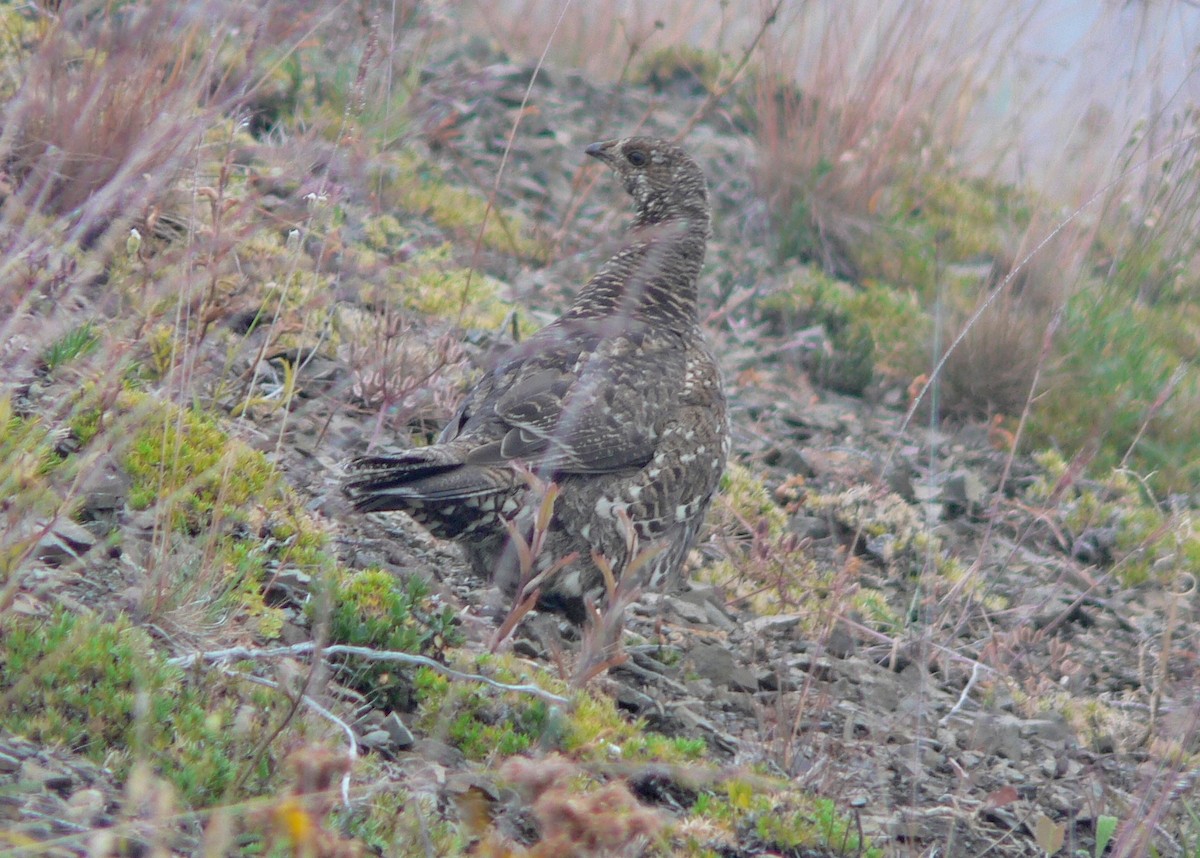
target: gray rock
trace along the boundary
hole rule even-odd
[[[976,513],[980,510],[987,495],[986,486],[973,470],[959,469],[948,474],[942,489],[942,500],[951,516]]]
[[[743,628],[752,635],[759,635],[779,638],[789,636],[799,627],[804,618],[802,614],[796,613],[790,613],[750,618],[742,624]]]
[[[369,731],[360,738],[359,742],[365,748],[376,750],[392,749],[392,738],[388,731],[383,729],[374,729]]]
[[[31,760],[26,760],[21,765],[21,780],[37,785],[50,791],[65,796],[72,786],[73,778],[69,773],[51,770]]]
[[[971,747],[981,751],[986,754],[994,754],[1015,762],[1020,762],[1027,744],[1021,738],[1022,724],[1020,719],[1012,715],[1006,714],[995,715],[986,713],[979,716],[974,725],[974,729],[967,732],[966,738]]]
[[[832,533],[828,522],[823,516],[805,515],[795,515],[788,522],[788,530],[802,539],[806,538],[815,540],[827,538]]]
[[[401,750],[406,750],[412,747],[415,742],[414,736],[396,713],[392,712],[383,720],[382,729],[387,732],[391,739],[391,747]]]
[[[64,518],[55,520],[48,530],[39,537],[34,557],[48,564],[57,566],[76,560],[89,551],[97,543],[97,538],[88,529],[73,521]],[[43,523],[37,523],[30,528],[32,535],[41,531],[47,526]]]
[[[692,670],[701,677],[710,681],[718,687],[729,687],[732,682],[732,674],[736,666],[732,652],[726,647],[714,644],[699,643],[687,654],[686,658]]]
[[[1087,529],[1074,540],[1071,550],[1072,557],[1082,563],[1091,565],[1104,566],[1110,565],[1113,561],[1112,551],[1117,542],[1117,527],[1097,527]]]
[[[1039,740],[1045,746],[1054,750],[1064,750],[1074,739],[1074,733],[1064,718],[1060,716],[1041,719],[1032,719],[1023,722],[1021,728],[1022,736]]]

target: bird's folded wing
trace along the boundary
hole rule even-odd
[[[474,450],[467,459],[471,464],[491,464],[518,459],[537,469],[576,473],[605,473],[641,467],[652,458],[663,423],[674,408],[683,378],[684,355],[675,348],[658,348],[644,340],[634,343],[617,337],[584,354],[566,369],[531,360],[491,405],[493,415],[506,428],[495,440]]]

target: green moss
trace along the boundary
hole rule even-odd
[[[170,521],[174,528],[194,533],[211,524],[214,518],[243,517],[242,507],[260,498],[276,479],[274,468],[261,454],[227,435],[211,417],[196,411],[153,402],[149,398],[134,394],[126,394],[129,413],[138,416],[132,440],[122,462],[131,479],[130,504],[136,510],[160,505],[171,510]]]
[[[262,602],[262,589],[272,571],[295,566],[317,579],[334,569],[323,529],[278,479],[273,465],[260,453],[226,433],[213,416],[158,401],[146,393],[122,393],[110,418],[130,437],[120,461],[130,478],[129,505],[135,509],[152,509],[167,529],[186,536],[205,535],[205,552],[197,564],[180,564],[159,570],[171,577],[163,582],[160,595],[208,605],[213,615],[233,619],[241,616],[252,619],[260,636],[272,638],[281,630],[282,614]],[[156,610],[168,604],[156,602]]]
[[[830,799],[810,797],[801,809],[779,812],[774,809],[752,815],[748,822],[759,840],[774,849],[795,850],[804,847],[814,847],[830,851],[835,855],[860,856],[867,858],[882,858],[884,851],[870,846],[860,838],[853,819],[840,814],[835,803]]]
[[[686,818],[678,827],[682,832],[692,828],[723,831],[740,842],[751,839],[770,851],[785,854],[809,854],[881,857],[884,852],[859,838],[854,820],[839,813],[836,804],[831,800],[808,795],[781,781],[764,778],[755,781],[734,778],[724,781],[721,790],[703,790],[699,792]],[[684,844],[687,855],[705,855],[704,845],[693,840]]]
[[[930,237],[938,237],[943,262],[960,262],[997,255],[1003,248],[1004,226],[1011,224],[1015,228],[1023,228],[1029,222],[1028,203],[1019,198],[1012,187],[984,178],[967,176],[952,169],[927,170],[907,184],[907,192],[898,199],[898,209],[905,213],[905,225],[911,229],[920,224]]]
[[[0,496],[8,499],[9,504],[17,508],[24,507],[36,512],[48,513],[57,509],[58,499],[48,488],[45,477],[60,465],[62,458],[55,452],[53,436],[40,419],[34,416],[23,416],[15,414],[9,396],[0,396]]]
[[[683,84],[711,92],[719,83],[722,64],[719,54],[682,44],[660,48],[649,53],[639,64],[630,81],[637,85],[647,85],[661,91]]]
[[[628,761],[678,763],[703,761],[707,749],[704,741],[694,737],[669,737],[647,730],[642,722],[632,722],[617,709],[611,698],[586,692],[575,692],[570,709],[556,707],[536,697],[450,680],[432,670],[422,668],[414,672],[413,683],[420,704],[417,728],[452,744],[473,760],[490,760],[534,750],[538,753],[561,752],[580,760],[610,761],[615,754]],[[477,656],[471,665],[463,665],[458,669],[480,673],[509,684],[536,684],[550,692],[565,695],[570,693],[564,682],[543,673],[530,677],[528,665],[509,656]]]
[[[862,533],[865,538],[886,538],[887,546],[884,552],[886,558],[893,558],[912,547],[915,540],[924,533],[924,526],[918,511],[899,496],[891,492],[864,485],[854,487],[839,493],[809,495],[805,504],[812,510],[830,512],[839,523],[849,530]]]
[[[1148,475],[1150,484],[1160,491],[1189,491],[1200,482],[1200,370],[1180,357],[1180,320],[1172,309],[1139,306],[1111,290],[1083,290],[1070,299],[1059,338],[1069,344],[1031,416],[1031,443],[1071,450],[1098,443],[1090,473],[1103,475],[1119,464]]]
[[[421,703],[417,725],[420,730],[450,743],[471,760],[492,761],[537,747],[541,752],[556,749],[560,743],[563,729],[562,714],[552,709],[542,700],[513,692],[499,693],[467,683],[433,683],[426,677],[417,681],[421,692]]]
[[[373,791],[354,801],[350,808],[338,807],[333,814],[333,823],[330,827],[362,842],[370,853],[405,858],[424,858],[431,854],[439,856],[456,856],[468,854],[466,828],[442,819],[433,798],[413,796],[403,789],[391,788]]]
[[[380,169],[379,182],[390,202],[404,210],[426,216],[441,228],[464,239],[473,240],[479,235],[479,228],[483,223],[482,244],[486,248],[535,260],[545,259],[548,249],[544,243],[530,237],[521,219],[488,206],[487,199],[482,193],[450,183],[440,168],[409,150],[391,154],[387,167]]]
[[[407,264],[396,271],[393,289],[404,307],[423,316],[447,320],[460,327],[487,330],[495,330],[501,327],[516,310],[516,306],[503,297],[504,284],[477,271],[458,266],[452,262],[453,246],[446,244],[419,254]]]
[[[1125,586],[1134,586],[1150,581],[1173,589],[1180,580],[1190,580],[1200,575],[1200,531],[1193,510],[1172,510],[1159,503],[1148,489],[1149,482],[1136,479],[1128,471],[1117,469],[1101,480],[1073,482],[1064,489],[1057,488],[1071,467],[1057,452],[1044,452],[1034,457],[1044,472],[1028,487],[1027,496],[1033,505],[1042,506],[1056,494],[1056,507],[1066,534],[1073,539],[1091,533],[1106,533],[1106,544],[1098,549],[1097,562],[1110,566]]]
[[[446,647],[461,642],[461,635],[454,626],[453,612],[447,605],[439,610],[430,605],[428,587],[415,575],[403,581],[383,570],[371,569],[352,573],[341,573],[335,577],[330,600],[330,640],[335,643],[416,654],[437,655]],[[420,690],[429,696],[444,692],[435,680],[420,671],[414,672],[424,680],[414,681],[413,671],[394,664],[347,657],[336,659],[341,680],[365,694],[378,709],[414,710]],[[325,604],[326,600],[313,599],[306,610],[316,619],[317,604]]]
[[[135,761],[143,759],[178,789],[186,806],[202,807],[230,798],[230,790],[276,703],[273,695],[256,686],[243,688],[219,674],[188,683],[180,669],[171,666],[156,653],[151,638],[124,618],[109,622],[59,611],[47,619],[7,616],[0,625],[0,726],[39,743],[66,747],[112,769],[118,778],[125,778]],[[260,780],[249,780],[252,791],[261,787]]]
[[[364,242],[371,249],[385,254],[395,250],[396,246],[401,243],[408,233],[401,225],[397,218],[390,214],[383,214],[368,218],[363,222]]]
[[[1010,186],[982,178],[967,176],[949,164],[935,169],[925,165],[897,181],[883,198],[888,201],[875,216],[878,222],[852,250],[861,281],[878,280],[914,290],[927,302],[934,300],[934,285],[956,285],[945,268],[950,265],[1004,257],[1011,236],[1023,234],[1030,222],[1030,202]]]
[[[736,529],[765,530],[770,536],[778,536],[786,529],[787,515],[773,499],[764,482],[747,468],[737,463],[730,463],[721,478],[720,491],[723,502],[717,514],[728,519],[725,523]]]
[[[831,353],[819,353],[813,356],[813,370],[816,380],[832,389],[851,394],[860,394],[878,373],[889,378],[910,378],[921,371],[928,363],[927,343],[932,327],[931,321],[921,308],[914,291],[897,289],[871,280],[863,288],[833,279],[810,267],[804,267],[790,286],[766,297],[759,303],[759,311],[773,333],[782,336],[816,325],[823,327],[832,347]]]

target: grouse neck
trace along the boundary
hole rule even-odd
[[[677,219],[633,225],[621,249],[603,264],[574,302],[565,318],[592,318],[622,315],[679,329],[694,326],[698,320],[697,297],[697,280],[704,261],[709,228],[707,221]]]

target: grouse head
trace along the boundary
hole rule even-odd
[[[584,151],[605,163],[622,178],[627,192],[635,199],[636,224],[652,224],[681,219],[702,223],[707,230],[709,215],[707,186],[702,171],[687,153],[669,141],[647,137],[630,137],[591,144]]]

